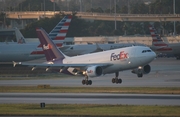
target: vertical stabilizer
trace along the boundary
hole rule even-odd
[[[65,16],[54,28],[49,34],[49,37],[53,40],[64,40],[66,36],[68,30],[72,17],[73,16]]]
[[[150,24],[149,28],[152,38],[152,45],[154,49],[155,47],[156,51],[162,51],[160,52],[165,51],[172,51],[172,48],[167,46],[169,45],[165,43],[162,39],[157,33],[157,32],[153,26],[151,25]]]
[[[18,45],[19,44],[21,44],[26,43],[25,39],[21,32],[20,32],[18,28],[15,27],[15,32]]]
[[[151,25],[150,24],[149,28],[152,38],[152,45],[158,47],[167,47],[168,46],[157,33],[157,32],[153,26]]]
[[[43,50],[47,61],[53,61],[58,59],[62,59],[61,60],[65,58],[65,55],[60,51],[59,50],[54,43],[49,37],[45,30],[41,28],[37,28],[36,31],[39,39],[42,46],[42,48]]]

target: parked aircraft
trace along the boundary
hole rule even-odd
[[[21,61],[27,61],[36,59],[44,57],[44,53],[43,52],[40,44],[38,43],[26,43],[26,42],[23,36],[20,31],[16,28],[15,31],[15,35],[13,32],[12,35],[6,35],[7,38],[5,43],[1,43],[0,46],[0,62],[4,62]],[[64,40],[69,26],[71,21],[72,16],[65,16],[54,28],[49,34],[49,35],[55,42],[58,47],[62,46]],[[18,40],[17,43],[14,43],[15,40],[16,42],[16,39]],[[16,37],[15,36],[16,33]]]
[[[149,47],[141,46],[135,46],[127,47],[99,52],[88,54],[71,57],[69,57],[62,53],[62,51],[58,49],[51,39],[50,39],[48,35],[43,29],[37,27],[36,31],[39,39],[42,45],[43,45],[42,48],[45,54],[47,62],[43,63],[33,63],[13,62],[14,66],[17,64],[32,66],[33,66],[33,69],[37,67],[43,67],[47,70],[54,68],[59,69],[60,72],[67,72],[75,75],[77,74],[84,75],[86,80],[82,80],[82,84],[91,85],[92,81],[87,79],[90,77],[96,77],[107,74],[114,73],[115,73],[115,78],[111,79],[113,83],[120,83],[123,81],[117,77],[119,77],[119,71],[133,69],[133,73],[137,74],[138,77],[142,77],[144,73],[145,74],[149,73],[151,69],[150,65],[147,65],[152,61],[153,61],[156,56],[156,55]]]
[[[85,44],[71,45],[63,46],[60,48],[59,49],[65,54],[69,56],[73,56],[82,55],[84,54],[97,52],[109,50],[120,48],[122,48],[132,46],[145,46],[144,44],[136,43],[116,43],[114,44]]]
[[[155,29],[151,24],[149,27],[149,28],[152,38],[152,50],[156,51],[157,53],[170,54],[175,56],[177,58],[175,59],[180,59],[180,50],[179,52],[180,48],[180,43],[165,43],[162,38],[158,35],[156,30]]]

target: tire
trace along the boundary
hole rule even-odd
[[[139,77],[142,77],[144,75],[141,73],[136,75]]]
[[[88,85],[89,84],[88,80],[85,80],[85,84]]]
[[[112,78],[112,83],[115,83],[115,78]]]
[[[92,81],[90,79],[88,82],[89,85],[92,85]]]
[[[82,84],[84,85],[85,84],[85,80],[82,80]]]
[[[118,79],[118,83],[122,84],[120,83],[122,83],[122,79]]]
[[[118,85],[119,82],[118,77],[117,79],[116,77],[115,81]]]

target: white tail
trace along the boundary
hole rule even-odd
[[[19,44],[21,44],[26,43],[25,39],[21,32],[19,31],[20,30],[15,27],[15,32],[18,45]]]

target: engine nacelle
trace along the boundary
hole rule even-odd
[[[150,65],[145,65],[144,67],[140,68],[139,68],[132,70],[132,73],[137,74],[146,74],[150,73],[151,69]]]
[[[103,71],[102,67],[98,66],[90,66],[92,67],[88,67],[88,69],[86,71],[87,76],[90,77],[97,77],[102,75]]]

